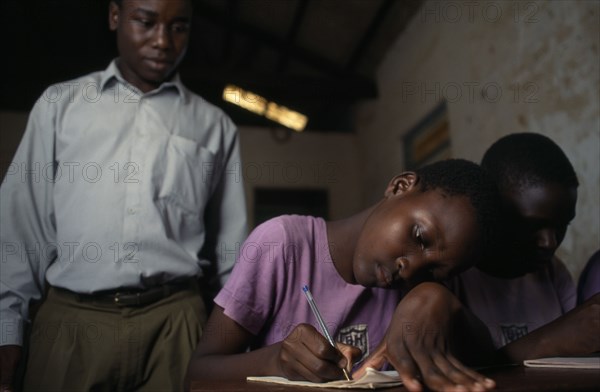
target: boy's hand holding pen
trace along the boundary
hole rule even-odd
[[[362,353],[358,348],[340,343],[334,343],[326,327],[323,333],[307,322],[297,325],[282,342],[278,343],[277,365],[282,375],[291,380],[305,380],[318,383],[343,379],[347,374],[349,379],[348,371],[351,367],[354,360],[359,359]],[[305,294],[308,300],[310,293],[306,287]],[[319,316],[315,315],[320,326],[319,318],[323,321],[319,312]],[[315,303],[313,298],[311,310]]]
[[[303,291],[306,297],[310,307],[312,311],[315,316],[323,334],[331,346],[337,349],[337,345],[330,334],[317,306],[307,285],[303,285]],[[342,366],[343,373],[346,380],[350,381],[351,379],[345,367],[346,366]]]
[[[319,383],[344,379],[341,369],[348,367],[351,362],[348,358],[356,358],[360,356],[360,350],[351,346],[339,345],[346,355],[342,354],[337,348],[332,347],[323,335],[313,326],[309,324],[299,324],[294,329],[279,345],[280,349],[278,355],[280,374],[290,380],[304,380]]]

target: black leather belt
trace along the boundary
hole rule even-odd
[[[53,287],[60,292],[65,292],[75,296],[79,301],[86,302],[92,302],[110,304],[124,307],[148,305],[166,298],[175,293],[184,290],[197,288],[197,280],[195,278],[177,282],[170,283],[147,289],[122,289],[111,291],[105,291],[89,294],[82,294],[59,288]]]

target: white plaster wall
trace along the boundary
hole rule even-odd
[[[390,178],[403,169],[402,135],[417,123],[445,97],[448,102],[453,155],[479,161],[486,148],[499,137],[512,132],[531,131],[547,134],[561,145],[573,163],[580,180],[578,212],[558,253],[567,263],[573,275],[577,276],[588,256],[600,246],[600,173],[600,83],[599,79],[600,1],[456,1],[427,1],[392,47],[381,65],[377,76],[380,92],[379,100],[360,105],[356,119],[358,135],[310,133],[295,134],[282,144],[274,139],[269,129],[241,127],[240,136],[248,205],[252,207],[254,187],[313,187],[329,189],[331,218],[336,219],[350,215],[378,200]],[[1,153],[3,169],[7,167],[25,124],[27,113],[0,112]]]
[[[529,131],[545,134],[561,145],[573,164],[580,180],[577,214],[558,253],[567,264],[573,276],[577,277],[585,261],[600,245],[600,173],[600,83],[599,79],[600,1],[427,1],[385,57],[378,71],[379,99],[361,106],[357,112],[358,141],[364,147],[366,200],[372,202],[380,196],[371,190],[382,188],[392,174],[403,168],[402,135],[434,108],[439,101],[445,98],[448,104],[453,156],[479,161],[487,147],[498,138],[508,133]]]
[[[360,167],[356,135],[350,134],[304,132],[300,133],[275,129],[240,127],[241,152],[243,164],[243,170],[248,206],[253,206],[253,188],[260,187],[310,188],[328,189],[329,194],[329,209],[330,219],[340,219],[358,212],[363,206],[363,195],[359,173]],[[290,138],[286,141],[278,142],[272,132],[290,132]],[[250,222],[253,221],[252,209],[249,208]]]

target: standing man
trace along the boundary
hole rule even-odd
[[[24,136],[0,189],[1,222],[0,299],[1,330],[0,353],[1,382],[3,389],[9,389],[22,354],[23,328],[29,318],[29,303],[48,293],[33,322],[24,386],[24,390],[181,390],[188,361],[199,340],[206,316],[198,280],[213,271],[213,283],[221,284],[228,275],[246,233],[246,214],[236,127],[224,113],[187,89],[181,82],[176,71],[188,45],[192,12],[190,0],[111,0],[109,11],[109,28],[116,32],[119,55],[105,70],[49,87],[33,107]]]

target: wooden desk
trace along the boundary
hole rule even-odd
[[[495,391],[518,391],[523,392],[550,391],[572,392],[587,391],[600,391],[600,370],[570,369],[530,368],[522,366],[507,366],[486,369],[479,372],[495,380],[497,385]],[[310,391],[345,391],[336,389],[318,389],[241,381],[236,382],[232,381],[219,382],[215,381],[192,381],[191,392],[223,391],[228,392],[242,392],[265,391],[269,392]],[[384,392],[403,392],[408,391],[403,387],[380,389]]]

